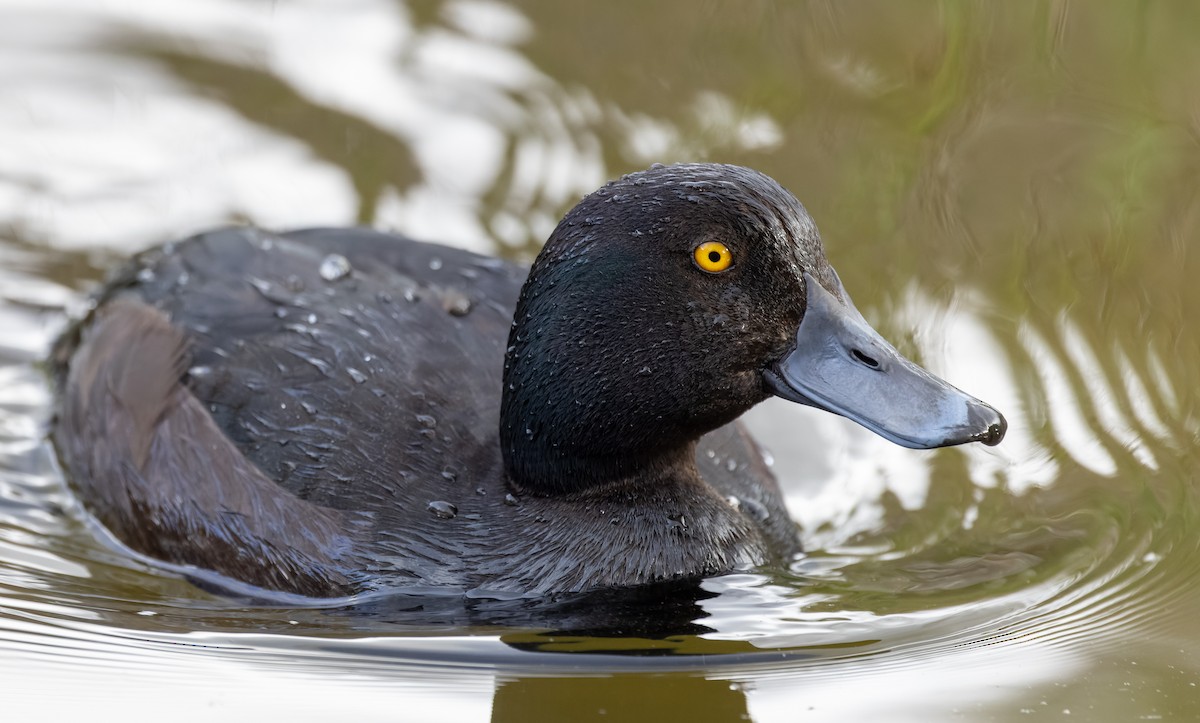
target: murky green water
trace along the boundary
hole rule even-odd
[[[7,720],[252,717],[283,707],[292,719],[429,720],[1189,720],[1200,717],[1200,492],[1200,334],[1200,7],[1190,3],[641,3],[172,0],[0,0],[0,669]],[[609,177],[659,161],[704,159],[747,164],[773,175],[802,199],[821,226],[831,258],[868,318],[907,352],[1007,413],[1012,429],[1003,446],[920,453],[899,449],[839,419],[787,404],[761,406],[748,419],[770,450],[810,553],[786,574],[728,576],[707,582],[692,632],[662,639],[555,636],[535,627],[471,629],[338,610],[250,608],[203,592],[108,547],[69,492],[44,437],[52,397],[39,365],[53,337],[114,262],[143,247],[234,220],[274,227],[364,223],[504,255],[528,257],[568,206]]]

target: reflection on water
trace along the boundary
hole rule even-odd
[[[140,702],[127,716],[207,715],[207,704],[258,712],[287,699],[312,716],[532,720],[560,711],[576,719],[990,719],[1082,715],[1091,720],[1183,719],[1200,711],[1197,518],[1200,344],[1190,321],[1200,315],[1197,257],[1200,155],[1200,12],[1190,5],[827,3],[700,6],[685,2],[630,5],[523,2],[326,2],[0,0],[0,670],[19,715],[61,717]],[[610,176],[657,161],[704,159],[743,163],[771,174],[799,195],[822,226],[830,255],[870,321],[925,365],[1004,410],[1012,425],[1004,445],[921,453],[899,449],[843,421],[792,405],[762,404],[747,420],[769,450],[809,552],[786,569],[720,577],[670,611],[590,601],[620,624],[584,631],[574,611],[440,620],[400,602],[360,601],[340,609],[267,607],[205,593],[106,544],[69,492],[43,437],[53,399],[39,364],[53,338],[114,261],[142,247],[232,220],[277,227],[363,223],[527,259],[567,207]]]

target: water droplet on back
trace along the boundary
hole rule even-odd
[[[757,500],[746,498],[740,498],[740,508],[749,516],[755,520],[761,522],[767,520],[770,516],[770,512],[767,507]]]
[[[454,316],[464,316],[471,311],[472,305],[471,299],[459,292],[450,290],[446,292],[443,298],[442,307],[449,313]]]
[[[319,267],[319,275],[326,281],[335,281],[343,278],[351,272],[352,268],[348,259],[340,254],[329,254],[322,261]]]
[[[436,500],[428,503],[427,508],[437,516],[442,519],[451,519],[457,516],[458,511],[456,506],[452,503],[440,500]]]

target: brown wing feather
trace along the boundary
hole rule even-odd
[[[93,512],[118,538],[139,552],[172,562],[210,569],[240,579],[251,579],[266,587],[305,594],[329,595],[339,589],[350,593],[352,585],[345,573],[354,521],[349,515],[302,501],[264,476],[218,428],[208,411],[181,382],[187,362],[187,340],[158,311],[136,302],[118,301],[104,306],[84,334],[66,380],[58,440],[74,479]]]

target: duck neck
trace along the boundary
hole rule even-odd
[[[629,481],[671,478],[699,481],[694,459],[695,442],[705,432],[731,419],[734,414],[713,415],[685,396],[671,391],[676,381],[663,378],[674,372],[649,355],[662,353],[649,347],[664,343],[662,339],[631,345],[629,331],[608,319],[581,319],[582,314],[565,313],[550,293],[536,294],[537,276],[532,274],[519,303],[506,357],[499,433],[508,477],[526,493],[548,496],[571,494]]]
[[[669,487],[703,485],[694,457],[695,441],[690,441],[666,450],[653,444],[640,448],[629,445],[614,446],[612,451],[594,450],[587,446],[572,444],[576,434],[586,434],[586,427],[571,430],[559,428],[552,431],[543,430],[531,436],[518,434],[504,435],[506,474],[516,489],[523,493],[549,497],[590,495],[616,489],[629,494],[642,486],[664,489]]]
[[[508,478],[523,492],[545,496],[575,494],[616,485],[624,488],[641,480],[654,480],[657,485],[666,480],[700,481],[693,454],[699,433],[662,406],[662,391],[639,383],[639,378],[605,366],[599,355],[563,354],[543,343],[536,332],[527,338],[514,331],[506,364],[499,434]]]

